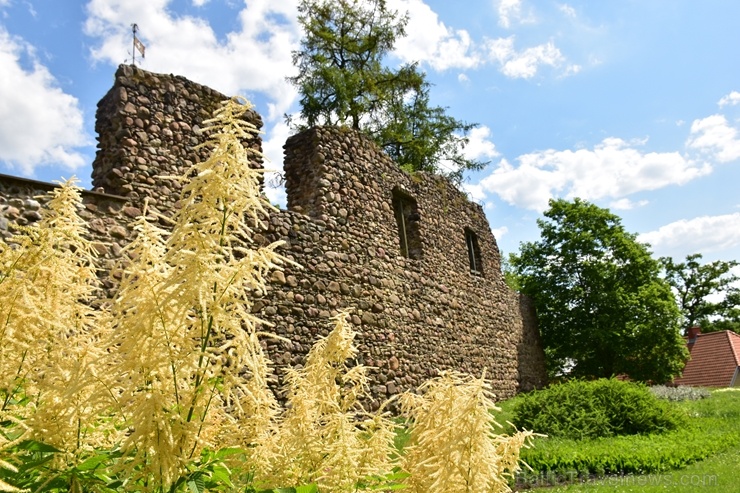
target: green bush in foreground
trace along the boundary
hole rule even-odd
[[[534,392],[523,397],[514,410],[514,425],[521,429],[528,429],[554,437],[576,439],[619,436],[626,435],[658,433],[678,428],[687,421],[684,413],[657,399],[646,386],[637,383],[625,382],[614,379],[601,379],[593,381],[574,380],[566,383],[553,385],[543,390]]]

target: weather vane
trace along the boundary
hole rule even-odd
[[[139,29],[137,23],[131,24],[133,37],[132,62],[133,65],[136,65],[136,51],[138,50],[141,55],[141,59],[145,58],[145,46],[138,38],[136,34]]]

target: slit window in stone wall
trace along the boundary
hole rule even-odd
[[[469,228],[465,228],[465,238],[467,247],[469,263],[471,273],[482,276],[483,274],[483,267],[481,254],[479,244],[478,237],[474,231]]]
[[[422,254],[421,240],[419,229],[419,223],[420,217],[416,200],[412,197],[398,189],[394,189],[392,202],[394,213],[398,227],[401,253],[405,257],[413,259],[420,259]]]

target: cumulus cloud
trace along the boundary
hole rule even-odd
[[[638,148],[643,142],[628,142],[618,138],[606,138],[592,149],[564,150],[548,150],[525,154],[517,158],[519,165],[515,166],[504,158],[489,175],[481,180],[481,185],[488,191],[497,195],[507,203],[525,208],[542,211],[547,208],[549,199],[555,196],[570,198],[578,197],[588,200],[595,200],[603,198],[621,198],[640,191],[651,190],[675,184],[682,184],[712,171],[708,165],[700,165],[687,159],[678,152],[657,153],[653,152],[645,153]]]
[[[141,37],[147,46],[146,69],[159,72],[180,74],[228,94],[259,92],[265,94],[271,102],[266,116],[269,121],[279,119],[296,99],[296,90],[284,78],[294,71],[290,52],[297,48],[300,37],[300,30],[297,23],[297,0],[257,0],[248,2],[240,11],[235,12],[238,28],[222,36],[216,34],[207,20],[196,16],[178,15],[170,9],[171,0],[90,0],[87,5],[86,34],[96,39],[97,43],[91,52],[94,60],[118,65],[125,57],[130,45],[130,19],[146,19],[139,24]],[[205,5],[205,0],[194,0],[194,5]]]
[[[738,137],[738,130],[730,125],[727,120],[723,115],[716,114],[705,118],[696,120],[692,123],[689,138],[686,144],[688,148],[696,150],[721,163],[725,163],[734,161],[740,158],[740,140]]]
[[[403,62],[424,62],[436,70],[441,71],[452,68],[470,69],[477,66],[481,61],[468,32],[464,30],[453,30],[440,21],[438,15],[425,3],[421,0],[391,0],[389,7],[402,13],[408,11],[408,23],[406,27],[407,37],[397,40],[394,52]]]
[[[543,65],[558,67],[564,64],[565,58],[552,41],[519,51],[514,48],[515,36],[510,36],[506,38],[488,39],[485,43],[485,50],[489,61],[499,64],[501,72],[509,78],[532,78]],[[580,72],[580,65],[571,65],[566,68],[566,75]]]
[[[695,252],[707,253],[740,246],[740,213],[713,216],[703,216],[691,219],[683,219],[663,226],[656,230],[638,235],[638,240],[650,244],[655,252],[661,255],[676,255],[683,256]]]
[[[0,160],[11,169],[18,169],[25,175],[32,175],[36,167],[43,165],[60,165],[70,170],[83,166],[86,160],[75,148],[87,145],[92,141],[83,131],[83,116],[78,100],[61,89],[52,74],[37,58],[33,47],[20,38],[11,36],[4,28],[0,26],[0,85]]]
[[[731,93],[721,98],[718,104],[720,108],[728,105],[732,106],[740,104],[740,92],[736,91],[732,91]]]

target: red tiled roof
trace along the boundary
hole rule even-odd
[[[740,335],[730,331],[704,333],[698,335],[694,344],[690,348],[691,356],[684,369],[683,375],[674,382],[679,385],[713,387],[726,387],[730,386],[740,363]]]

